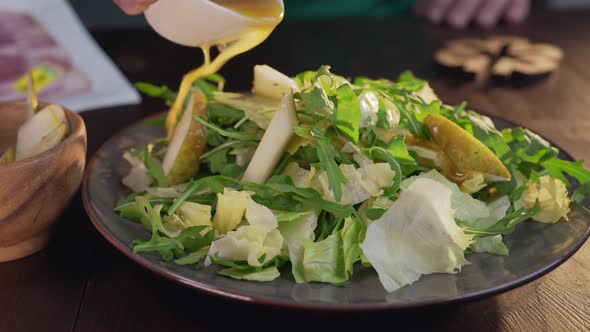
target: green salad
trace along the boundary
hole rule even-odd
[[[255,66],[252,93],[223,92],[224,79],[216,74],[197,81],[181,115],[172,121],[167,134],[143,147],[129,150],[123,156],[131,168],[122,181],[133,193],[119,201],[114,209],[124,218],[142,224],[146,229],[145,237],[132,242],[135,253],[158,252],[163,260],[199,268],[215,268],[217,273],[231,278],[263,282],[284,276],[298,283],[317,282],[344,285],[361,269],[374,269],[388,293],[413,283],[427,273],[458,273],[473,253],[482,252],[498,255],[510,254],[503,241],[521,222],[566,223],[571,204],[581,204],[590,192],[590,172],[579,163],[559,159],[558,150],[532,131],[521,128],[498,130],[489,118],[468,109],[465,103],[455,106],[444,105],[426,82],[405,71],[396,81],[363,77],[350,79],[331,73],[328,65],[290,77],[264,65]],[[163,98],[170,106],[177,94],[165,87],[138,82],[137,89],[151,96]]]

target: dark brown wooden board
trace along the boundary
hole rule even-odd
[[[62,217],[56,232],[54,244],[41,253],[20,261],[0,265],[0,331],[196,331],[250,329],[300,331],[315,330],[325,325],[332,330],[368,330],[372,327],[391,330],[486,331],[589,331],[590,326],[590,245],[586,245],[566,263],[541,279],[505,294],[477,302],[414,310],[346,314],[285,310],[228,301],[173,284],[146,271],[127,259],[104,241],[93,228],[77,197]],[[475,108],[523,124],[551,139],[580,159],[590,159],[590,65],[590,11],[538,14],[534,15],[525,24],[486,31],[476,30],[457,31],[423,24],[415,19],[397,19],[391,22],[343,22],[283,24],[262,47],[231,61],[221,73],[230,78],[228,90],[248,89],[252,79],[252,64],[267,63],[290,74],[331,63],[336,73],[395,78],[402,70],[411,69],[418,75],[428,78],[441,98],[450,104],[466,100]],[[450,82],[438,74],[432,61],[432,52],[450,39],[499,34],[515,34],[556,44],[565,50],[565,57],[559,70],[547,80],[527,88],[485,87]],[[183,72],[200,63],[201,59],[198,51],[173,45],[150,32],[126,30],[94,32],[99,43],[133,82],[139,80],[176,86]],[[89,154],[93,152],[111,135],[141,117],[162,110],[160,101],[147,100],[142,105],[83,113],[88,129]]]

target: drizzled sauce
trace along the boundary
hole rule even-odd
[[[226,39],[217,41],[211,44],[200,46],[204,55],[204,63],[199,67],[185,74],[181,82],[177,97],[168,114],[166,121],[166,127],[170,138],[174,130],[178,116],[182,111],[183,104],[187,97],[194,82],[200,78],[213,74],[220,70],[230,59],[255,47],[267,39],[274,29],[282,20],[284,13],[282,5],[278,1],[270,0],[266,1],[256,0],[214,0],[213,2],[228,9],[249,17],[262,20],[253,24],[241,33]],[[210,54],[211,47],[218,47],[220,52],[216,58],[212,60]]]

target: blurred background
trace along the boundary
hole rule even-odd
[[[125,28],[136,27],[147,27],[145,20],[142,15],[130,17],[123,14],[119,8],[110,0],[88,1],[90,0],[69,0],[86,26],[91,29]],[[346,6],[347,0],[285,0],[286,8],[286,20],[301,20],[323,18],[331,18],[351,16],[350,12],[355,13],[359,13],[351,6]],[[533,10],[562,10],[580,8],[590,8],[590,0],[533,0]],[[384,1],[396,2],[396,12],[404,12],[404,9],[410,6],[415,1],[409,0],[386,0]],[[342,8],[343,11],[339,12],[340,16],[323,17],[328,15],[321,9],[329,8],[331,4],[338,4],[330,8]],[[312,2],[314,7],[318,7],[315,14],[311,15],[309,9]],[[381,12],[379,14],[370,16],[377,16],[384,17],[395,15]],[[382,0],[370,0],[378,5]],[[350,8],[349,12],[346,12],[346,7]],[[303,6],[307,7],[304,12]],[[393,8],[389,4],[388,8]]]

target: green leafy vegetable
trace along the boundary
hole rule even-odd
[[[336,90],[338,102],[334,117],[336,126],[339,130],[353,142],[358,144],[359,134],[359,130],[361,118],[361,108],[357,96],[349,85],[342,85]]]
[[[320,169],[324,170],[327,174],[329,187],[332,191],[337,202],[342,199],[342,184],[346,182],[344,175],[335,160],[335,154],[334,147],[326,137],[319,137],[317,143],[317,155],[319,162],[315,166]]]
[[[204,119],[195,115],[194,119],[198,122],[204,125],[208,128],[212,130],[225,137],[226,137],[241,141],[257,141],[261,140],[258,137],[250,135],[242,134],[238,132],[226,130],[213,124],[208,122]]]

